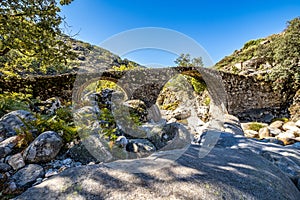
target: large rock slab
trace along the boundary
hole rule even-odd
[[[21,195],[15,198],[16,200],[53,199],[208,199],[212,200],[217,199],[245,199],[250,200],[271,199],[284,200],[282,199],[296,200],[300,199],[300,192],[290,178],[271,162],[261,156],[256,152],[264,152],[265,149],[262,149],[261,144],[241,136],[235,136],[231,134],[222,133],[215,147],[205,157],[199,157],[202,146],[198,145],[191,145],[174,163],[172,159],[182,153],[177,150],[172,150],[153,154],[149,157],[136,160],[122,160],[109,163],[71,168],[29,189]],[[275,148],[279,146],[272,144],[266,148]]]

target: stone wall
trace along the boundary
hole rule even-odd
[[[12,77],[11,78],[3,77],[0,78],[0,93],[7,92],[21,92],[27,94],[31,94],[35,97],[39,97],[42,99],[46,99],[50,97],[57,96],[64,98],[69,98],[72,90],[74,81],[77,74],[63,74],[65,75],[49,76],[37,76],[24,78]]]
[[[252,76],[246,76],[238,75],[227,73],[222,72],[221,74],[223,82],[227,95],[227,100],[228,104],[227,108],[229,113],[237,116],[241,119],[248,120],[269,121],[273,117],[280,117],[287,116],[287,109],[289,102],[288,96],[290,96],[289,91],[285,91],[285,93],[280,93],[273,90],[272,83],[259,80]]]

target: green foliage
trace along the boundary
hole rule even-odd
[[[101,80],[97,82],[96,92],[100,92],[105,89],[120,90],[116,83],[115,83],[111,81],[110,81]]]
[[[249,129],[250,130],[259,131],[261,128],[265,127],[265,126],[259,123],[254,122],[254,123],[249,124],[248,130]]]
[[[210,97],[205,97],[204,102],[203,102],[205,106],[209,106],[211,101]]]
[[[114,90],[121,90],[117,85],[117,84],[111,81],[110,81],[101,80],[97,82],[97,84],[96,91],[99,92],[103,90],[108,88]],[[135,69],[138,67],[136,63],[135,65],[134,63],[129,61],[125,61],[126,63],[127,64],[122,64],[119,66],[113,66],[111,69],[115,71],[125,71]],[[122,62],[121,60],[120,62]]]
[[[259,52],[259,50],[261,47],[261,42],[263,42],[263,39],[259,39],[255,40],[251,40],[244,44],[243,48],[240,50],[236,50],[232,55],[228,56],[227,56],[216,64],[215,67],[215,68],[224,70],[226,71],[227,70],[231,72],[236,74],[240,72],[240,68],[239,70],[236,66],[233,66],[237,63],[242,63],[253,58],[258,56]],[[261,63],[255,63],[254,67],[256,67]]]
[[[234,74],[238,74],[239,70],[236,66],[233,66],[231,69]]]
[[[59,108],[53,116],[47,115],[43,115],[36,113],[35,116],[36,120],[31,121],[27,122],[23,121],[25,126],[19,134],[19,137],[22,138],[22,139],[19,145],[21,146],[25,146],[30,143],[32,138],[32,134],[30,131],[33,127],[36,131],[38,135],[46,131],[54,131],[61,135],[63,139],[65,142],[69,142],[78,137],[77,131],[77,127],[74,125],[71,109],[72,108],[66,107],[62,108]]]
[[[17,142],[16,147],[19,148],[26,148],[34,139],[33,134],[29,131],[25,129],[24,128],[22,132],[17,131]]]
[[[116,123],[114,117],[112,113],[109,109],[105,108],[102,108],[101,111],[100,115],[98,119],[105,122],[106,123],[101,123],[101,126],[102,130],[101,134],[104,134],[105,138],[109,139],[111,141],[115,141],[117,138],[116,134],[117,132]]]
[[[139,126],[143,124],[142,123],[140,119],[140,117],[137,113],[131,112],[130,111],[129,120],[132,121],[135,125]]]
[[[171,80],[167,82],[164,88],[165,89],[169,87],[173,87],[178,89],[176,90],[186,90],[189,86],[188,82],[187,81],[187,77],[189,78],[189,76],[185,76],[186,75],[177,74],[179,75],[174,76]]]
[[[169,110],[173,111],[179,106],[179,102],[177,101],[167,104],[163,104],[160,108],[164,110]]]
[[[58,13],[60,12],[60,8],[55,0],[35,0],[23,1],[7,0],[0,3],[0,49],[0,68],[17,72],[22,73],[22,70],[31,71],[38,70],[45,73],[47,70],[47,66],[61,67],[66,64],[68,59],[75,58],[75,54],[69,49],[71,48],[67,38],[63,34],[60,25],[63,21],[63,19]],[[60,0],[61,5],[69,5],[73,0]]]
[[[200,94],[207,89],[207,87],[204,81],[200,81],[192,77],[187,80],[192,84],[190,85],[192,85],[195,92],[199,94]]]
[[[237,63],[242,63],[245,61],[252,59],[252,63],[250,67],[254,67],[265,72],[264,79],[273,83],[273,88],[279,92],[284,91],[296,91],[300,85],[300,16],[287,23],[287,27],[283,33],[272,35],[264,39],[252,40],[246,43],[241,50],[237,50],[231,55],[226,57],[214,66],[218,69],[235,73],[239,73],[245,69],[237,69],[233,66]]]
[[[281,121],[285,123],[289,121],[289,119],[284,117],[282,118],[276,118],[272,119],[272,122],[279,121]]]
[[[194,58],[192,59],[190,58],[190,54],[181,54],[174,62],[178,65],[176,66],[186,67],[190,66],[197,67],[203,67],[204,65],[201,57]],[[206,86],[204,82],[201,82],[196,79],[192,77],[186,76],[183,77],[192,85],[195,92],[199,93],[203,92],[206,88]],[[176,79],[178,79],[177,77]]]
[[[191,59],[190,54],[183,54],[183,53],[174,61],[177,66],[186,67],[190,66],[199,67],[203,67],[204,65],[201,57],[199,57]]]
[[[131,62],[130,61],[127,65],[123,64],[122,64],[119,66],[114,66],[111,68],[115,71],[122,71],[131,70],[136,68],[138,67]]]
[[[0,117],[9,112],[16,110],[28,110],[29,112],[29,108],[28,103],[31,102],[30,97],[31,99],[31,95],[28,95],[20,93],[12,93],[6,92],[2,94],[0,94]]]
[[[276,66],[268,76],[269,80],[273,82],[275,89],[286,90],[291,88],[295,90],[299,88],[300,82],[300,16],[288,22],[288,26],[282,35],[279,40],[276,40],[277,44],[276,43],[276,48],[273,49],[274,59]]]
[[[251,40],[245,43],[243,49],[246,49],[253,48],[253,46],[255,46],[259,45],[262,40],[263,39],[258,39],[260,40]]]

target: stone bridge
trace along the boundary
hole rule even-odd
[[[151,107],[156,102],[157,98],[165,84],[171,79],[178,74],[183,74],[193,77],[202,82],[205,82],[213,101],[216,105],[226,109],[231,114],[240,115],[244,113],[255,111],[262,112],[269,109],[283,109],[286,105],[288,98],[282,94],[274,92],[270,83],[258,80],[253,77],[241,76],[214,70],[214,69],[194,67],[171,67],[167,68],[146,68],[123,71],[114,71],[110,70],[94,73],[79,73],[65,74],[53,76],[32,76],[24,78],[8,78],[0,77],[0,92],[11,91],[17,92],[32,93],[34,97],[39,97],[43,99],[56,96],[69,100],[73,97],[73,100],[79,100],[83,89],[88,85],[98,80],[108,80],[114,82],[124,90],[129,99],[139,99],[144,101],[147,107]]]

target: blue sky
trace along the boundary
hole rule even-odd
[[[159,27],[173,30],[186,35],[194,40],[198,43],[207,51],[211,58],[213,63],[215,63],[227,55],[230,55],[233,51],[242,47],[244,43],[250,40],[265,37],[272,34],[281,32],[286,26],[287,21],[300,16],[300,0],[264,0],[240,1],[194,0],[174,1],[166,0],[153,0],[149,1],[143,0],[75,0],[68,6],[63,6],[61,15],[66,17],[66,21],[70,27],[71,34],[79,33],[75,38],[97,45],[100,45],[104,41],[116,34],[132,29],[147,27]],[[138,62],[142,64],[156,63],[162,65],[174,65],[174,59],[178,56],[164,51],[147,49],[145,50],[135,51],[121,56]]]

